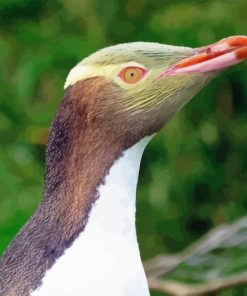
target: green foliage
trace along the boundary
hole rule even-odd
[[[214,42],[226,36],[247,34],[246,0],[173,1],[131,0],[110,1],[72,0],[1,0],[0,5],[0,89],[0,191],[0,252],[4,249],[35,208],[40,200],[42,192],[44,164],[44,153],[48,130],[56,108],[63,94],[63,84],[68,71],[85,56],[99,48],[120,42],[141,41],[156,41],[170,44],[197,47]],[[146,259],[160,252],[171,252],[179,251],[214,226],[227,221],[232,221],[246,214],[247,206],[247,118],[247,75],[245,63],[227,71],[215,80],[185,107],[159,134],[148,147],[143,158],[138,192],[137,211],[137,225],[142,256]]]

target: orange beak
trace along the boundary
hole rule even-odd
[[[239,63],[247,58],[247,36],[233,36],[221,40],[214,44],[196,49],[196,54],[179,62],[165,72],[162,76],[169,76],[178,74],[199,73],[203,73],[213,71],[217,71],[222,70],[231,66]]]

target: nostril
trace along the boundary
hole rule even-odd
[[[206,54],[211,54],[212,52],[211,48],[207,48],[206,50]]]

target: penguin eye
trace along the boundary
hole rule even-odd
[[[129,66],[131,67],[127,67],[121,70],[118,76],[126,83],[130,84],[134,84],[140,81],[145,75],[147,71],[147,70],[140,67]]]

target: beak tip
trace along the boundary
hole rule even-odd
[[[237,59],[241,61],[242,60],[243,60],[247,59],[247,46],[243,46],[245,47],[242,47],[236,50],[236,55]]]
[[[234,47],[243,46],[247,46],[247,36],[242,35],[238,35],[236,36],[232,36],[224,39],[218,42],[225,42],[229,45],[227,46]]]

